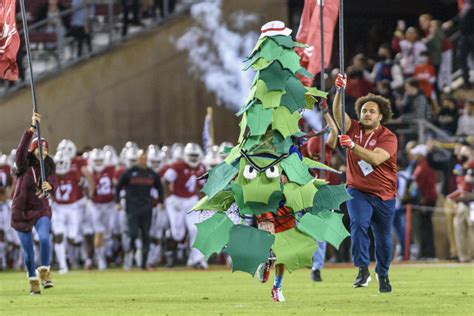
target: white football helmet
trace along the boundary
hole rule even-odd
[[[8,155],[0,153],[0,166],[8,165]]]
[[[215,145],[213,145],[208,151],[204,157],[203,162],[207,169],[210,169],[215,166],[221,163],[222,159],[219,154],[219,146]]]
[[[71,165],[71,159],[67,153],[63,151],[58,151],[55,155],[53,159],[56,165],[56,173],[60,175],[63,175],[70,171]]]
[[[16,154],[17,150],[16,149],[12,149],[9,155],[8,154],[7,162],[10,167],[13,167],[15,163],[16,158]]]
[[[148,167],[157,172],[160,168],[162,164],[163,158],[162,152],[161,151],[157,145],[149,145],[148,149],[147,150],[147,161]]]
[[[219,145],[219,149],[218,151],[221,158],[221,159],[225,159],[228,155],[229,154],[224,152],[227,146],[231,148],[235,146],[232,143],[228,142],[223,142]]]
[[[138,144],[132,141],[127,141],[124,147],[125,148],[133,148],[137,150],[139,149],[139,146],[137,145]]]
[[[182,143],[175,143],[171,146],[170,151],[170,162],[175,162],[179,160],[183,160],[183,156],[184,146]]]
[[[184,162],[190,166],[190,167],[195,168],[200,164],[203,158],[203,152],[201,148],[198,144],[194,143],[189,143],[184,147],[183,154],[183,158]]]
[[[77,148],[73,141],[68,139],[65,139],[61,140],[57,147],[57,152],[63,152],[67,155],[72,159],[76,156],[77,150]]]
[[[131,147],[127,149],[124,154],[124,163],[126,167],[126,168],[130,168],[135,165],[136,165],[138,158],[140,149],[133,147]]]
[[[106,167],[105,162],[105,154],[103,150],[99,148],[94,148],[89,154],[89,164],[95,172],[100,172]]]
[[[118,164],[119,160],[119,158],[116,151],[114,147],[110,145],[105,145],[103,148],[104,153],[105,157],[105,165],[108,166],[115,166]]]
[[[165,145],[161,147],[161,151],[162,163],[163,165],[169,163],[171,161],[170,152],[170,147]]]

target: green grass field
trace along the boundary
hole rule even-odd
[[[379,314],[408,315],[474,315],[474,265],[429,264],[425,265],[393,265],[391,271],[391,280],[394,290],[392,294],[379,294],[375,277],[368,288],[353,289],[351,285],[356,273],[356,269],[334,267],[323,270],[323,283],[313,283],[309,277],[309,270],[302,270],[286,275],[283,282],[284,292],[287,302],[274,304],[270,296],[271,282],[262,285],[245,273],[232,273],[219,267],[209,271],[175,270],[161,269],[155,272],[144,272],[140,271],[124,272],[120,270],[104,272],[71,272],[66,275],[54,275],[55,288],[46,290],[39,296],[29,296],[27,280],[24,273],[0,273],[0,315],[188,315],[324,315]]]

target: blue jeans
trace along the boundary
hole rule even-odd
[[[404,256],[405,252],[405,207],[403,206],[398,209],[396,209],[396,212],[394,218],[394,224],[393,224],[397,238],[401,246],[401,255]]]
[[[322,242],[318,241],[317,240],[318,248],[313,255],[312,260],[312,270],[320,270],[324,267],[324,263],[326,251],[326,242]]]
[[[350,218],[352,245],[352,256],[355,267],[368,267],[370,263],[369,247],[370,241],[368,234],[368,228],[371,227],[374,237],[375,245],[376,267],[375,271],[378,275],[383,277],[388,276],[388,272],[392,254],[392,228],[395,211],[395,199],[384,201],[378,197],[370,194],[365,193],[353,188],[348,188],[348,193],[354,198],[347,202],[348,210]]]
[[[40,254],[41,266],[49,266],[51,258],[50,230],[51,223],[49,217],[40,217],[34,225],[39,237],[40,249]],[[23,232],[17,231],[18,235],[23,251],[25,266],[29,277],[35,277],[36,275],[35,259],[34,246],[33,240],[32,231],[27,232]]]

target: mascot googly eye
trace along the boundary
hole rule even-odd
[[[244,169],[243,175],[247,180],[251,180],[256,178],[257,176],[257,170],[253,167],[249,165],[246,165]]]
[[[268,168],[265,173],[266,173],[267,178],[276,178],[280,176],[280,174],[278,168],[275,166],[271,166],[273,167]]]

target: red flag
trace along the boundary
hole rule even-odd
[[[13,81],[18,79],[19,75],[18,70],[18,66],[16,62],[16,57],[20,43],[19,35],[16,29],[16,23],[15,0],[0,0],[0,78]]]
[[[295,51],[300,55],[301,59],[300,64],[313,74],[318,74],[321,70],[321,46],[320,23],[320,0],[305,0],[305,3],[299,28],[296,40],[301,43],[309,45],[309,47],[304,49],[299,48]],[[328,67],[332,53],[333,39],[334,31],[338,16],[339,0],[329,0],[323,2],[324,8],[323,12],[324,34],[324,66]],[[311,85],[310,79],[304,78],[303,83],[306,85]]]

